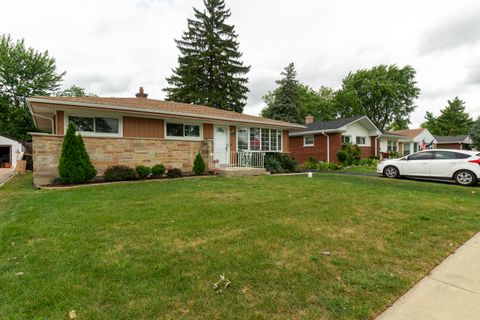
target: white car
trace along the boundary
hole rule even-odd
[[[478,151],[458,150],[435,149],[422,151],[397,159],[391,159],[380,162],[377,166],[377,173],[389,178],[397,178],[401,176],[420,177],[454,180],[458,184],[468,186],[476,184],[480,178],[480,154]]]

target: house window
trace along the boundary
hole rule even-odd
[[[168,137],[181,138],[200,138],[201,136],[200,129],[200,125],[188,124],[171,123],[167,123],[166,126],[166,136]]]
[[[403,152],[403,156],[406,156],[410,154],[411,152],[410,147],[410,143],[405,143],[404,145]]]
[[[387,143],[387,151],[390,152],[397,152],[397,142],[394,140],[388,140]]]
[[[249,128],[237,128],[237,145],[239,151],[281,151],[282,141],[282,131],[273,129],[261,128],[256,128],[253,127]]]
[[[421,150],[419,148],[419,143],[415,142],[414,144],[413,142],[413,152],[415,153]]]
[[[351,143],[351,136],[343,135],[342,136],[342,142],[343,144],[347,144]]]
[[[305,136],[304,137],[304,146],[306,147],[310,146],[314,146],[314,135],[307,135]]]
[[[112,134],[119,134],[119,119],[115,118],[97,117],[89,117],[69,116],[68,118],[70,123],[74,124],[78,132],[87,133]]]
[[[248,128],[239,128],[237,132],[238,146],[238,150],[247,150],[249,149],[248,144]]]
[[[268,129],[262,128],[261,130],[262,134],[261,139],[262,151],[269,151],[270,149],[270,130]]]
[[[356,144],[359,145],[366,145],[366,137],[358,136],[356,138]]]

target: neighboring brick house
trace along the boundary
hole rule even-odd
[[[457,136],[435,136],[437,141],[437,147],[443,149],[448,149],[467,150],[471,150],[473,141],[471,139],[468,135],[459,135]]]
[[[130,166],[163,164],[169,168],[178,168],[191,172],[195,155],[200,152],[209,164],[221,168],[233,166],[255,167],[254,160],[266,152],[289,152],[288,130],[304,128],[304,126],[203,106],[149,99],[141,87],[135,98],[63,97],[33,97],[26,99],[36,126],[45,133],[31,133],[33,138],[34,183],[40,185],[52,183],[58,176],[58,164],[64,134],[69,123],[73,123],[83,138],[92,163],[101,175],[107,167],[114,165],[126,165]]]
[[[313,117],[309,116],[306,119],[306,128],[302,130],[292,131],[289,138],[290,151],[293,157],[301,163],[308,161],[310,157],[314,157],[317,161],[334,162],[338,161],[336,154],[340,151],[343,143],[350,143],[358,145],[362,151],[361,158],[378,157],[380,153],[380,140],[382,133],[367,116],[360,116],[338,119],[330,121],[318,122],[314,122]]]

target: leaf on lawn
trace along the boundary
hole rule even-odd
[[[16,276],[20,276],[24,275],[24,272],[16,272],[15,274]]]
[[[327,251],[325,251],[321,253],[323,254],[321,255],[330,256],[331,254],[331,252]]]
[[[77,317],[76,312],[75,310],[71,310],[68,314],[69,315],[69,319],[75,319]]]
[[[214,283],[213,286],[214,291],[218,294],[220,294],[230,286],[231,282],[231,281],[226,278],[224,274],[223,273],[220,277],[219,281]]]

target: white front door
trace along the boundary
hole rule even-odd
[[[229,126],[214,126],[214,164],[217,166],[225,166],[229,164]]]

